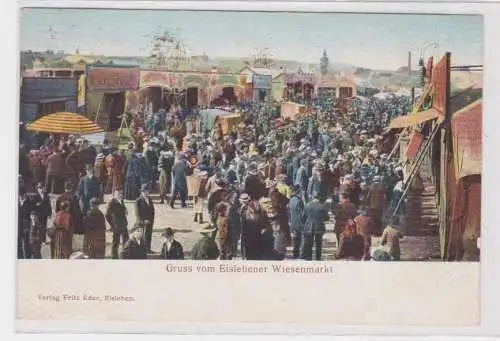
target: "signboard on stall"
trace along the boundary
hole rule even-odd
[[[140,74],[139,67],[134,66],[130,67],[92,66],[87,69],[86,77],[87,81],[87,90],[91,92],[117,92],[138,90],[139,86]]]
[[[149,87],[156,87],[173,88],[177,83],[177,77],[174,75],[167,72],[157,71],[140,71],[140,88]]]
[[[271,89],[272,87],[272,77],[273,76],[269,75],[254,74],[253,76],[252,74],[252,84],[254,89]]]
[[[302,82],[301,83],[315,84],[315,77],[314,75],[304,74],[285,74],[284,78],[286,84],[290,84]]]
[[[77,83],[76,79],[68,78],[40,78],[42,77],[29,78],[25,77],[23,79],[21,91],[21,102],[26,103],[39,103],[47,100],[54,99],[63,100],[76,98],[77,94]]]

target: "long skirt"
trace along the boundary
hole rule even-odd
[[[72,252],[72,233],[66,230],[62,229],[57,229],[51,241],[52,245],[52,259],[68,259]]]
[[[105,255],[106,241],[105,234],[105,230],[90,230],[85,234],[84,243],[84,253],[91,259],[103,259]]]
[[[139,196],[140,188],[140,182],[138,178],[139,177],[130,176],[132,177],[126,177],[124,187],[124,198],[127,200],[135,200]]]

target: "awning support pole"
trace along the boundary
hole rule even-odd
[[[405,200],[412,183],[423,161],[424,157],[423,157],[429,149],[438,131],[442,124],[436,124],[430,136],[427,140],[423,148],[420,149],[416,159],[413,164],[407,179],[404,183],[404,191],[393,212],[392,213],[392,218],[394,218],[399,210],[400,207],[404,200]]]

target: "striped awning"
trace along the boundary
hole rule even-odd
[[[400,129],[409,127],[415,125],[421,124],[430,120],[435,119],[439,117],[439,113],[433,109],[429,109],[429,110],[413,113],[404,116],[400,116],[393,119],[387,129]]]
[[[104,130],[93,122],[84,116],[79,114],[66,112],[60,112],[46,115],[27,125],[26,129],[30,131],[34,131],[50,133],[69,134],[89,134],[103,132]]]

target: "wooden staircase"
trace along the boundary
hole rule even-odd
[[[420,182],[421,186],[415,186],[409,191],[406,206],[406,213],[404,231],[405,235],[410,236],[439,236],[439,226],[438,207],[435,187],[429,175],[424,172],[426,167],[422,167],[419,178],[417,176],[416,183]]]

